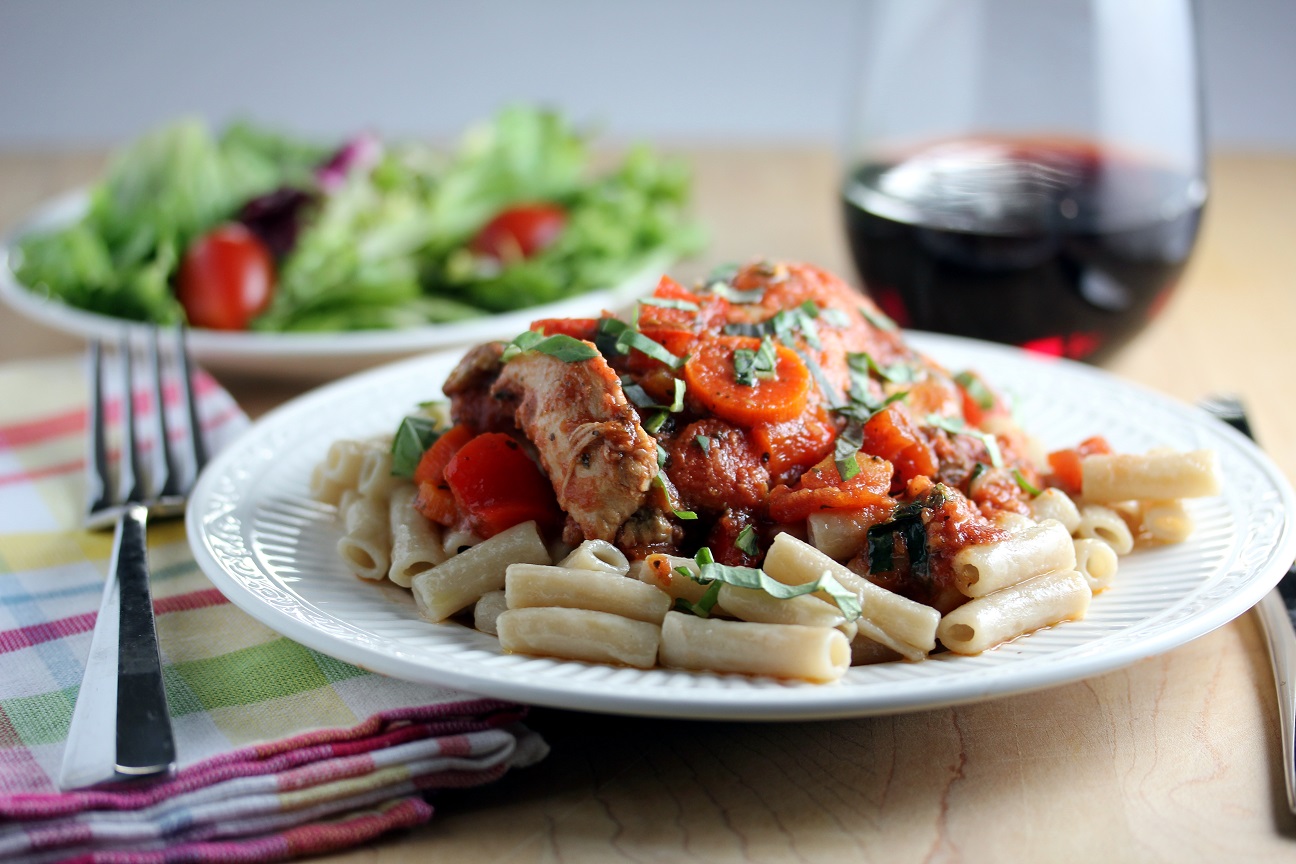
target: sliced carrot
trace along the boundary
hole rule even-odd
[[[893,473],[893,465],[884,459],[860,453],[857,459],[860,471],[848,480],[842,480],[835,462],[831,456],[825,458],[805,473],[794,487],[776,486],[770,491],[769,509],[770,517],[776,522],[787,523],[800,521],[815,513],[832,509],[851,509],[876,508],[889,512],[894,506],[894,501],[889,496]]]
[[[684,368],[684,374],[689,394],[717,416],[742,426],[751,427],[764,423],[778,423],[794,419],[805,410],[811,379],[809,370],[795,352],[781,345],[776,345],[775,375],[771,378],[756,378],[753,385],[738,383],[734,367],[735,351],[739,349],[758,350],[762,340],[749,337],[730,337],[720,336],[696,346]]]

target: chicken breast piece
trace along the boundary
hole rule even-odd
[[[553,484],[560,505],[588,539],[615,541],[619,527],[642,506],[647,491],[658,471],[656,443],[639,424],[636,413],[624,395],[618,377],[601,356],[578,362],[567,362],[539,352],[523,352],[506,363],[489,393],[501,406],[513,403],[515,421],[538,451],[541,464]]]

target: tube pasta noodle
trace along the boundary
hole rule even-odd
[[[475,630],[498,636],[497,619],[507,608],[506,594],[501,589],[484,593],[474,605],[473,619]]]
[[[365,453],[375,446],[369,442],[350,440],[338,440],[331,444],[322,462],[317,465],[311,476],[310,491],[313,498],[329,503],[337,504],[343,490],[357,488],[361,468]]]
[[[851,651],[849,640],[840,630],[794,624],[772,624],[699,618],[677,612],[669,612],[662,624],[660,658],[663,665],[678,668],[824,681],[836,680],[844,674],[850,663]]]
[[[346,508],[344,520],[344,532],[337,544],[338,553],[357,576],[369,580],[380,580],[387,576],[390,568],[391,544],[386,503],[364,496],[357,495]]]
[[[1081,522],[1079,509],[1072,499],[1062,490],[1054,488],[1046,488],[1028,502],[1031,517],[1037,522],[1043,522],[1050,519],[1060,522],[1068,532],[1074,534]]]
[[[1062,569],[1072,569],[1075,565],[1074,550],[1070,534],[1059,521],[1049,520],[1012,535],[1000,542],[966,547],[958,552],[953,559],[955,584],[959,591],[971,598],[983,596],[1036,575]]]
[[[495,621],[501,645],[508,652],[543,655],[599,663],[609,663],[640,668],[651,668],[657,661],[662,630],[656,625],[604,612],[584,609],[545,607],[530,607],[503,611]]]
[[[801,584],[816,580],[826,570],[840,583],[859,597],[862,608],[861,618],[856,622],[860,633],[889,647],[910,660],[921,659],[935,647],[935,631],[940,615],[935,609],[908,599],[871,583],[808,544],[788,534],[778,534],[765,558],[765,571],[773,578],[786,584]]]
[[[976,654],[1007,641],[1063,621],[1081,619],[1086,612],[1092,595],[1085,578],[1074,569],[1041,575],[974,599],[948,613],[941,619],[937,635],[943,645],[953,652],[964,654]]]
[[[604,612],[659,625],[670,607],[671,597],[651,585],[613,573],[534,564],[512,564],[507,567],[505,586],[508,608],[552,607],[575,608]]]
[[[506,569],[512,563],[547,564],[551,560],[534,522],[526,522],[508,529],[471,547],[434,568],[414,576],[411,586],[419,613],[428,621],[440,621],[476,602],[484,593],[505,588]]]
[[[393,489],[389,501],[389,519],[391,534],[391,558],[388,578],[394,583],[402,587],[410,588],[414,576],[444,563],[448,557],[444,550],[440,527],[413,510],[412,501],[417,493],[411,484],[400,484]]]
[[[857,628],[854,622],[847,622],[837,606],[812,595],[804,595],[781,600],[759,590],[724,584],[719,587],[718,599],[726,612],[742,620],[763,623],[796,624],[810,626],[842,628],[848,639],[855,636]]]
[[[1115,509],[1099,505],[1087,504],[1080,508],[1081,522],[1075,533],[1077,537],[1097,539],[1109,544],[1117,555],[1125,555],[1132,551],[1134,543],[1133,535],[1124,519]]]
[[[614,573],[624,576],[630,571],[630,563],[624,553],[607,541],[597,540],[586,540],[570,553],[561,559],[559,566],[581,570],[590,570]]]
[[[1001,511],[995,514],[993,521],[996,526],[1012,534],[1017,534],[1033,528],[1037,525],[1037,520],[1022,514],[1006,511]]]
[[[835,560],[846,560],[857,554],[865,547],[868,530],[874,521],[869,510],[841,510],[815,513],[807,517],[807,534],[810,544]]]
[[[363,495],[377,499],[387,499],[395,487],[403,482],[403,478],[392,475],[392,458],[389,450],[370,446],[363,455],[356,483],[357,490]]]
[[[1091,455],[1081,461],[1083,498],[1088,502],[1105,503],[1134,499],[1157,500],[1204,497],[1220,494],[1219,460],[1213,450],[1199,450],[1187,452],[1160,451],[1143,454]]]
[[[1076,570],[1084,577],[1092,592],[1096,594],[1110,586],[1118,569],[1118,557],[1110,545],[1100,540],[1088,538],[1080,538],[1073,541],[1076,557]]]
[[[1183,542],[1190,536],[1194,528],[1194,522],[1181,501],[1177,500],[1144,502],[1140,516],[1140,531],[1154,541],[1167,544]]]
[[[481,537],[469,530],[459,529],[450,529],[442,533],[443,550],[448,557],[452,557],[466,550],[483,542]],[[547,563],[553,559],[549,558],[543,563]]]

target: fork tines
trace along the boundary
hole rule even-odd
[[[184,496],[207,457],[192,382],[192,368],[185,345],[184,330],[177,328],[171,345],[165,347],[157,327],[149,328],[141,346],[125,332],[112,351],[97,340],[90,345],[87,481],[87,524],[92,527],[112,526],[121,508],[128,503],[142,503],[159,515],[172,515],[183,510]],[[183,447],[178,454],[173,438],[175,429],[183,429]],[[179,406],[167,404],[168,391],[179,395]],[[144,401],[152,410],[137,412],[138,401]],[[115,446],[118,456],[115,462],[110,456]]]

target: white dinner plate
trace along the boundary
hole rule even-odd
[[[430,624],[420,620],[408,590],[358,580],[339,562],[334,548],[340,532],[332,509],[308,498],[308,475],[333,440],[390,432],[415,403],[439,396],[439,386],[458,356],[448,351],[386,366],[318,389],[263,417],[206,470],[188,508],[188,534],[199,564],[228,599],[276,631],[326,654],[390,676],[528,703],[602,712],[694,718],[764,719],[819,718],[886,713],[972,701],[1056,685],[1109,671],[1184,644],[1244,613],[1274,586],[1296,556],[1293,489],[1271,461],[1247,439],[1203,412],[1078,363],[1038,359],[1014,349],[950,337],[911,333],[910,342],[953,370],[976,369],[1015,399],[1024,426],[1051,448],[1070,446],[1093,434],[1103,434],[1119,451],[1140,452],[1158,446],[1218,451],[1226,485],[1222,496],[1188,502],[1198,530],[1184,544],[1140,550],[1122,560],[1115,586],[1095,597],[1085,620],[1053,627],[973,657],[943,654],[919,663],[900,662],[853,668],[837,684],[821,685],[661,669],[647,671],[506,654],[494,638],[456,623]]]
[[[465,346],[495,339],[511,339],[539,318],[594,315],[603,309],[617,311],[649,291],[673,261],[670,255],[654,257],[620,284],[544,305],[445,324],[400,329],[312,333],[230,332],[199,329],[190,331],[188,344],[196,359],[209,370],[267,378],[328,379],[410,355],[455,346]],[[88,200],[85,190],[78,190],[53,199],[37,209],[0,247],[0,299],[23,315],[57,331],[89,339],[117,340],[125,327],[136,326],[122,319],[72,307],[58,300],[33,292],[18,282],[11,264],[11,251],[18,237],[34,230],[50,230],[69,225],[84,214]]]

